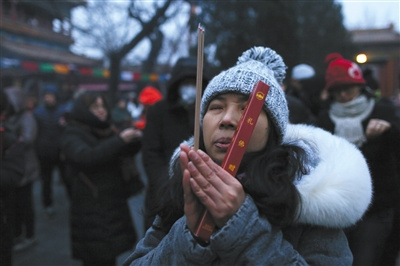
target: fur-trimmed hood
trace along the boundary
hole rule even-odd
[[[307,125],[288,125],[286,133],[283,140],[284,143],[290,143],[303,147],[309,156],[310,166],[310,174],[302,176],[300,180],[296,179],[295,184],[301,196],[301,205],[299,209],[299,223],[335,228],[343,228],[348,227],[356,223],[363,215],[367,209],[372,199],[372,182],[367,163],[361,152],[354,145],[342,138],[337,137],[326,131],[319,128]],[[178,147],[171,159],[170,168],[170,177],[173,172],[173,166],[178,158],[180,149]],[[189,140],[184,142],[193,147],[193,137]]]
[[[316,127],[304,125],[289,125],[286,134],[284,138],[284,142],[293,142],[297,143],[308,151],[315,150],[317,155],[314,159],[315,165],[312,169],[309,175],[305,175],[295,184],[301,196],[301,206],[299,222],[309,224],[329,227],[342,228],[350,226],[354,224],[360,219],[367,209],[372,199],[372,182],[367,163],[361,152],[354,145],[343,139],[335,136],[328,132]]]

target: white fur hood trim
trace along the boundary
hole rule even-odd
[[[299,222],[309,224],[330,227],[338,227],[342,228],[350,226],[356,223],[362,216],[367,209],[371,201],[372,195],[372,184],[368,166],[362,154],[354,145],[343,139],[335,136],[328,132],[315,127],[304,125],[289,125],[284,140],[285,143],[299,142],[302,147],[308,142],[312,144],[317,153],[316,164],[309,174],[302,177],[300,181],[297,181],[296,186],[301,196],[302,201],[299,219]],[[310,151],[310,145],[305,149]]]

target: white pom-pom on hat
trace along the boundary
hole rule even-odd
[[[302,80],[311,78],[315,76],[315,72],[314,68],[307,64],[298,64],[300,65],[296,65],[292,70],[292,74],[291,75],[292,79],[297,80]]]
[[[237,64],[240,64],[250,60],[255,60],[260,62],[273,71],[275,77],[279,84],[282,84],[285,78],[286,74],[286,70],[287,68],[281,56],[271,49],[266,47],[255,47],[248,50],[243,53],[238,59]]]

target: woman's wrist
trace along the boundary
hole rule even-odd
[[[188,228],[188,229],[190,232],[192,236],[196,241],[197,243],[203,247],[207,247],[209,244],[210,243],[197,236]]]

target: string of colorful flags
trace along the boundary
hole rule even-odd
[[[27,61],[21,61],[17,59],[4,58],[0,58],[0,68],[4,69],[21,68],[25,70],[33,72],[50,73],[55,73],[63,75],[67,75],[72,71],[81,75],[107,78],[111,75],[108,69],[84,67],[78,67],[72,64],[62,64],[46,63],[42,63]],[[168,80],[170,76],[169,74],[143,73],[131,71],[121,71],[120,76],[121,81],[158,81],[162,82]]]

